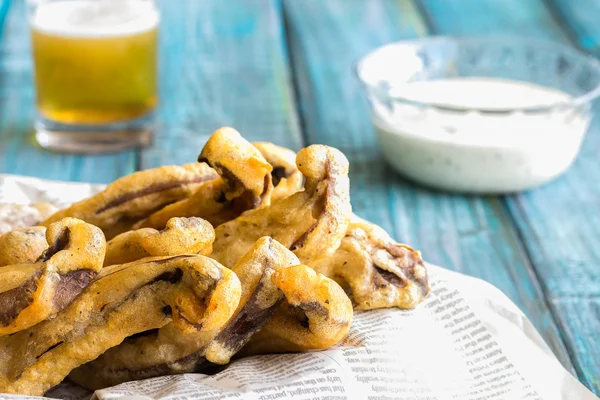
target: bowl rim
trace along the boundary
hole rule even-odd
[[[554,111],[558,109],[567,109],[589,103],[600,96],[600,80],[594,88],[578,96],[573,96],[567,101],[561,101],[541,106],[496,108],[450,106],[433,102],[424,102],[410,99],[397,95],[393,95],[365,80],[361,71],[366,61],[372,57],[388,48],[399,46],[417,47],[425,44],[446,43],[502,43],[510,45],[512,43],[526,43],[537,47],[557,49],[561,51],[586,62],[600,72],[600,61],[594,56],[575,47],[550,40],[524,36],[509,35],[465,36],[436,35],[412,39],[408,39],[391,42],[375,48],[364,54],[354,63],[354,74],[366,91],[374,94],[380,98],[390,100],[400,100],[407,104],[419,107],[426,107],[455,112],[478,112],[484,114],[505,114],[519,112],[530,114],[540,114]]]

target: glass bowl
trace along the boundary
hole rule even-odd
[[[504,193],[520,191],[548,182],[568,169],[576,157],[591,119],[591,101],[600,94],[600,63],[594,58],[567,46],[533,39],[505,37],[473,38],[432,37],[418,40],[396,42],[379,48],[364,56],[358,63],[356,71],[370,105],[371,115],[384,158],[400,173],[410,179],[432,187],[453,191],[476,193]]]

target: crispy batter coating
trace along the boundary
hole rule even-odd
[[[37,225],[54,213],[58,210],[55,206],[49,203],[37,203],[32,205],[12,204],[0,204],[0,235],[18,228],[29,227]]]
[[[290,352],[319,349],[324,349],[336,344],[344,338],[348,332],[352,322],[353,314],[352,303],[342,288],[334,281],[304,265],[298,265],[290,268],[280,269],[273,273],[272,279],[274,284],[284,293],[285,299],[269,323],[253,337],[242,351],[242,355]]]
[[[335,149],[324,145],[312,145],[300,151],[295,162],[306,179],[305,190],[263,208],[247,211],[237,218],[219,226],[215,229],[216,237],[211,256],[229,268],[262,236],[269,236],[291,249],[305,265],[313,265],[320,259],[330,257],[337,248],[345,234],[351,214],[351,207],[349,197],[348,162],[342,153]]]
[[[190,217],[188,218],[171,218],[167,223],[165,229],[158,231],[152,228],[143,228],[122,233],[118,235],[107,243],[106,256],[104,262],[104,266],[127,263],[147,257],[158,256],[168,256],[182,254],[196,254],[207,255],[211,253],[214,239],[214,230],[211,224],[200,218]]]
[[[230,317],[237,306],[240,293],[239,281],[234,274],[211,259],[198,255],[182,255],[171,257],[160,257],[133,263],[105,268],[93,282],[65,309],[53,318],[14,335],[0,338],[0,392],[41,395],[64,379],[71,370],[96,358],[108,349],[117,345],[130,336],[154,329],[157,337],[170,344],[169,336],[184,336],[190,332],[218,330]],[[130,363],[140,363],[146,359],[145,355],[138,354]],[[168,354],[172,349],[167,346],[162,349]],[[86,375],[82,378],[93,380],[93,376]]]
[[[214,132],[207,142],[198,158],[198,162],[205,162],[217,171],[220,177],[200,187],[191,197],[169,205],[158,211],[136,224],[136,227],[152,227],[158,229],[162,229],[170,218],[177,217],[197,216],[205,219],[215,226],[234,218],[246,210],[269,204],[273,188],[271,176],[272,167],[256,148],[244,139],[238,132],[231,128],[223,127]]]
[[[424,300],[429,292],[429,287],[426,268],[419,252],[414,250],[407,245],[395,243],[384,230],[377,226],[366,222],[352,222],[339,248],[331,258],[324,260],[315,266],[316,270],[336,280],[344,287],[348,288],[356,308],[362,310],[392,307],[411,309]]]
[[[37,226],[35,227],[19,228],[0,236],[0,268],[9,265],[34,262],[48,246],[46,239],[46,227]]]
[[[46,226],[65,217],[75,217],[97,226],[103,230],[108,240],[120,233],[130,230],[134,223],[168,204],[188,197],[204,183],[217,178],[217,173],[205,163],[194,163],[181,166],[168,166],[137,172],[119,179],[108,185],[105,190],[89,198],[76,203],[67,208],[56,213],[40,224]]]
[[[281,269],[291,267],[300,263],[297,257],[282,245],[268,236],[259,239],[251,249],[232,268],[239,278],[242,284],[242,294],[239,306],[234,315],[227,325],[208,346],[204,356],[211,362],[219,364],[225,364],[249,341],[251,337],[268,323],[283,299],[283,293],[272,280],[272,275]]]
[[[132,230],[119,234],[107,242],[106,254],[104,262],[104,266],[109,266],[127,263],[153,256],[142,246],[142,240],[149,236],[156,235],[158,231],[152,228],[141,228],[143,229]]]
[[[76,382],[92,389],[113,385],[126,381],[167,374],[200,371],[209,364],[204,355],[213,362],[227,363],[230,357],[243,347],[253,334],[267,323],[282,299],[282,292],[271,282],[271,276],[275,271],[298,263],[298,259],[287,249],[270,238],[261,238],[252,248],[232,269],[241,282],[241,297],[237,308],[225,326],[219,331],[209,331],[206,326],[184,334],[168,331],[168,326],[164,327],[156,334],[129,340],[115,348],[109,350],[96,360],[73,371],[71,378]]]
[[[0,336],[14,333],[32,326],[42,321],[63,309],[83,290],[102,268],[106,246],[103,233],[99,228],[74,218],[66,218],[48,226],[46,236],[49,247],[35,263],[17,264],[0,268]]]
[[[271,173],[274,189],[271,198],[271,202],[275,202],[288,197],[302,189],[303,179],[302,173],[297,169],[295,161],[296,157],[296,153],[289,149],[267,142],[254,142],[253,145],[258,149],[273,168]]]

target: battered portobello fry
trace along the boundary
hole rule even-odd
[[[278,271],[299,264],[298,258],[281,244],[269,237],[263,237],[240,259],[232,269],[240,279],[242,286],[242,294],[240,303],[233,317],[215,339],[206,348],[205,356],[209,361],[219,364],[226,364],[250,339],[257,332],[267,324],[284,298],[283,293],[273,282],[272,275]]]
[[[429,292],[429,287],[426,269],[420,254],[408,246],[394,242],[384,230],[377,226],[366,222],[352,222],[339,248],[331,258],[324,260],[315,266],[316,270],[336,280],[344,287],[348,288],[356,309],[363,310],[392,307],[411,309],[424,300]]]
[[[46,239],[46,228],[40,226],[15,229],[0,236],[0,268],[9,265],[34,262],[48,246]]]
[[[217,171],[219,177],[207,184],[200,187],[191,197],[169,205],[136,224],[135,227],[152,227],[158,229],[162,229],[170,218],[194,216],[204,218],[215,226],[234,218],[246,210],[269,204],[273,187],[271,175],[272,167],[256,148],[240,136],[238,132],[231,128],[223,127],[213,133],[207,142],[198,158],[198,162],[205,162]]]
[[[120,233],[130,230],[134,223],[166,205],[188,197],[206,182],[218,178],[217,173],[205,163],[194,163],[181,166],[168,166],[137,172],[119,179],[108,185],[105,190],[89,198],[76,203],[69,207],[56,213],[40,224],[46,226],[65,217],[75,217],[97,226],[103,230],[108,240]]]
[[[272,282],[284,293],[285,299],[268,324],[256,334],[251,339],[241,352],[241,356],[260,354],[303,351],[308,350],[324,349],[335,345],[346,336],[351,326],[353,315],[352,303],[343,290],[336,282],[316,272],[308,266],[300,265],[288,268],[280,269],[273,273]]]
[[[345,293],[335,282],[316,273],[308,267],[299,265],[297,257],[283,246],[269,237],[262,237],[238,262],[231,270],[240,278],[242,290],[239,304],[233,315],[219,332],[203,330],[177,335],[166,325],[154,334],[129,340],[106,352],[97,359],[74,370],[70,375],[71,380],[90,389],[97,389],[127,381],[168,374],[191,372],[203,372],[217,364],[225,364],[251,340],[247,353],[317,349],[328,347],[338,342],[346,335],[352,320],[352,305]],[[260,334],[262,327],[269,331],[265,334]],[[262,338],[255,340],[253,336]]]
[[[83,290],[102,268],[106,246],[104,236],[99,228],[74,218],[66,218],[58,222],[51,224],[47,230],[46,236],[49,247],[35,263],[16,264],[0,268],[0,336],[11,334],[30,327],[46,319],[63,309]]]
[[[70,376],[75,382],[91,389],[115,385],[122,382],[168,374],[201,371],[210,364],[206,358],[217,363],[227,363],[232,355],[244,346],[253,334],[263,327],[270,319],[283,298],[283,294],[271,280],[272,273],[298,263],[298,259],[286,248],[269,237],[259,239],[252,248],[232,269],[241,282],[241,295],[239,303],[233,315],[220,331],[210,330],[206,327],[201,327],[196,331],[181,333],[174,331],[167,325],[155,334],[128,340],[113,349],[109,350],[97,359],[73,371]]]
[[[253,145],[258,149],[273,168],[271,173],[274,189],[271,198],[271,202],[276,202],[282,199],[286,198],[302,189],[303,180],[303,176],[296,166],[295,161],[296,157],[296,153],[289,149],[272,144],[268,142],[254,142]]]
[[[201,218],[192,217],[188,218],[171,218],[167,223],[165,229],[158,231],[152,228],[144,228],[128,231],[118,235],[107,243],[106,256],[104,262],[104,266],[127,263],[147,257],[158,256],[167,256],[183,254],[195,254],[208,255],[212,250],[212,244],[214,240],[214,230],[211,224]],[[2,241],[0,237],[0,245]]]
[[[348,162],[342,153],[331,147],[320,145],[313,145],[301,150],[297,155],[296,162],[299,170],[306,178],[305,189],[267,207],[247,211],[235,219],[219,226],[215,230],[216,237],[211,256],[229,268],[262,236],[269,236],[293,251],[303,264],[314,265],[319,259],[330,257],[337,248],[345,234],[351,214],[351,207],[349,197]]]
[[[103,269],[97,278],[65,309],[51,319],[13,335],[0,338],[0,392],[34,395],[43,395],[46,391],[60,382],[75,368],[94,359],[132,335],[158,328],[157,337],[163,338],[164,343],[162,348],[167,354],[179,348],[168,338],[183,336],[192,332],[202,331],[209,335],[227,322],[238,304],[240,293],[239,281],[234,274],[211,259],[198,255],[182,255],[171,257],[161,257]],[[133,364],[143,362],[147,356],[138,354],[128,362]],[[96,377],[84,376],[93,381]]]

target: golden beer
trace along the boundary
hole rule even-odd
[[[158,14],[142,0],[98,1],[71,1],[54,2],[39,8],[31,24],[32,41],[38,108],[43,117],[56,122],[68,124],[105,124],[130,120],[145,115],[155,107],[157,102],[157,36]],[[97,15],[108,17],[101,21]]]

